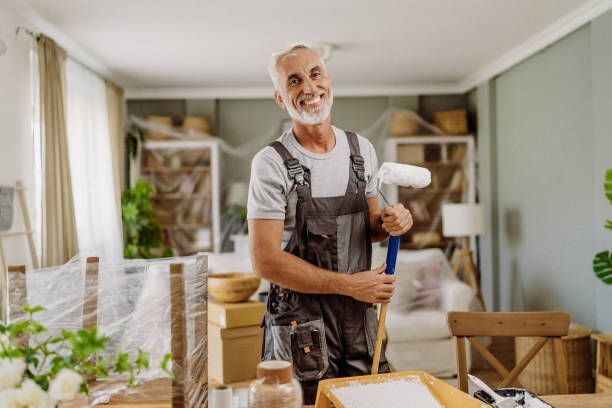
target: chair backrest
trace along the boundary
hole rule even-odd
[[[567,370],[561,338],[569,332],[570,315],[566,312],[460,312],[453,311],[447,314],[448,325],[452,335],[456,337],[457,357],[457,366],[459,386],[462,391],[468,392],[467,371],[466,338],[504,379],[495,387],[499,388],[506,387],[515,382],[518,376],[548,341],[552,341],[553,346],[556,374],[559,394],[568,394]],[[510,371],[478,341],[478,336],[505,337],[541,337],[536,343],[514,368]]]

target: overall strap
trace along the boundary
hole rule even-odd
[[[296,158],[292,156],[285,146],[279,141],[275,141],[268,145],[276,150],[276,151],[281,157],[285,166],[287,169],[290,180],[291,179],[299,186],[303,186],[308,184],[308,180],[306,180],[305,175],[305,171],[303,167]]]
[[[357,187],[357,191],[365,191],[365,186],[366,184],[364,160],[360,153],[359,141],[357,136],[354,132],[346,131],[346,134],[350,149],[350,153],[351,167],[353,171],[349,178],[349,182],[356,182]]]

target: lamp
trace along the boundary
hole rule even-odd
[[[465,274],[465,282],[469,285],[474,286],[479,300],[484,309],[485,308],[483,296],[475,272],[474,264],[469,246],[469,237],[475,235],[481,235],[484,229],[484,214],[482,205],[473,203],[462,203],[458,204],[452,203],[446,203],[442,207],[443,235],[447,237],[458,237],[462,238],[462,247],[456,250],[453,255],[452,266],[453,273],[456,275],[462,266]]]

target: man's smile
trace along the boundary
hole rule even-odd
[[[319,111],[323,106],[325,102],[324,97],[325,99],[325,93],[322,92],[317,94],[302,94],[298,100],[298,103],[301,109],[305,110],[310,113],[315,113]]]

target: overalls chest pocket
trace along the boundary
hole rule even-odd
[[[337,270],[337,222],[335,216],[316,216],[316,217],[306,217],[306,260],[312,264],[322,268],[333,270]]]

